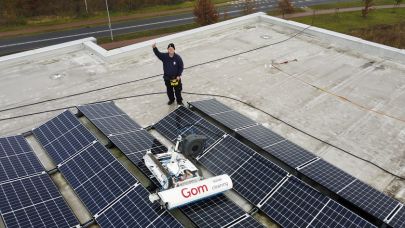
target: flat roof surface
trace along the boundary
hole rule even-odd
[[[176,43],[176,52],[182,56],[186,68],[182,78],[184,92],[224,95],[239,99],[266,111],[299,129],[333,144],[375,164],[399,176],[405,176],[405,64],[402,60],[381,57],[365,49],[361,51],[341,44],[333,39],[305,31],[292,38],[299,30],[287,24],[250,18],[211,29],[199,30],[194,33],[159,39],[157,46],[163,52],[170,41]],[[86,91],[162,74],[162,64],[153,54],[150,42],[145,42],[130,51],[120,50],[119,58],[107,60],[85,46],[72,50],[50,52],[46,55],[32,55],[10,63],[0,63],[0,110],[82,92],[84,94],[7,111],[0,111],[0,119],[105,100],[166,91],[161,76],[87,93]],[[379,168],[321,142],[265,114],[236,101],[224,98],[217,99],[328,161],[363,181],[405,203],[405,182]],[[165,105],[168,97],[164,94],[115,100],[116,104],[143,126],[149,126],[177,107]],[[6,136],[25,132],[47,121],[62,111],[53,111],[40,114],[0,121],[0,136]],[[194,101],[213,97],[208,95],[192,95],[183,93],[184,101]]]

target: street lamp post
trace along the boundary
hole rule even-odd
[[[107,12],[108,18],[109,27],[111,39],[113,42],[113,34],[111,26],[111,22],[109,12],[108,4],[107,0],[105,0]]]

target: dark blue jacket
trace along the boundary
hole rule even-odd
[[[174,79],[175,77],[183,75],[182,74],[184,66],[181,57],[177,54],[175,53],[173,57],[169,57],[169,53],[162,53],[155,47],[153,50],[155,54],[163,63],[164,76],[162,77],[166,80]]]

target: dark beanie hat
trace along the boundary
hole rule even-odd
[[[171,48],[175,49],[175,45],[172,43],[170,43],[167,48],[173,47]]]

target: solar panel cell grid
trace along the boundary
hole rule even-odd
[[[114,116],[126,115],[125,113],[114,104],[114,102],[108,101],[110,102],[105,102],[92,104],[88,104],[81,106],[76,107],[89,119],[92,120],[94,119],[107,117]]]
[[[0,184],[0,210],[7,228],[8,227],[70,227],[78,224],[78,222],[70,209],[65,202],[50,178],[47,174],[37,174],[39,175],[24,178]]]
[[[263,227],[263,225],[261,224],[252,217],[250,216],[246,216],[246,218],[231,226],[228,228],[251,228],[256,228]]]
[[[265,127],[261,125],[256,125],[251,127],[250,127],[239,130],[237,133],[251,142],[258,146],[262,148],[270,146],[281,141],[285,140],[284,138]]]
[[[337,194],[341,195],[340,196],[353,203],[357,206],[378,218],[384,220],[393,210],[399,203],[399,202],[393,199],[371,187],[364,183],[358,180],[355,181]]]
[[[154,128],[160,133],[173,142],[175,141],[178,136],[189,128],[193,125],[202,120],[202,118],[183,106],[181,106],[154,125]]]
[[[241,208],[228,199],[223,195],[218,195],[211,198],[196,202],[186,206],[182,207],[181,209],[197,226],[202,227],[221,227],[228,224],[244,215],[245,213]]]
[[[252,157],[255,152],[250,149],[242,144],[234,138],[228,136],[221,141],[213,147],[200,158],[199,162],[216,175],[225,174],[231,175],[234,171],[238,169],[243,163]]]
[[[405,227],[405,205],[402,205],[402,207],[391,220],[389,223],[393,228],[401,228]]]
[[[0,183],[6,181],[42,172],[44,169],[36,156],[23,136],[19,135],[17,136],[13,136],[2,138],[0,138]]]
[[[96,219],[97,223],[102,227],[154,227],[158,228],[161,227],[182,227],[180,223],[171,216],[168,212],[161,208],[159,204],[151,204],[148,198],[149,192],[141,186],[139,185],[131,190],[118,201],[101,213]]]
[[[282,161],[283,161],[290,166],[294,168],[295,168],[315,158],[316,158],[316,156],[299,146],[287,140],[286,140],[268,147],[265,150]]]
[[[295,177],[290,177],[274,194],[261,208],[265,213],[283,227],[306,227],[315,217],[321,210],[328,201],[328,198],[305,184]]]
[[[220,113],[233,110],[231,108],[225,105],[214,99],[210,99],[208,100],[204,100],[200,101],[190,102],[191,105],[205,113],[209,115]]]
[[[106,135],[119,133],[123,132],[127,132],[131,131],[140,130],[142,127],[133,121],[129,116],[125,115],[120,115],[122,116],[105,117],[101,119],[95,119],[91,120],[94,125],[102,132]]]
[[[287,172],[283,170],[265,158],[258,154],[256,154],[246,162],[235,172],[231,176],[233,183],[233,189],[255,205],[258,205],[260,201],[264,199],[274,188],[283,178],[287,176]]]
[[[300,172],[312,179],[334,192],[337,192],[345,187],[355,180],[355,178],[345,172],[325,161],[320,159],[300,170]]]
[[[327,204],[311,223],[309,227],[323,228],[323,227],[346,228],[368,228],[377,227],[370,223],[355,214],[349,210],[345,208],[336,202],[331,199]]]
[[[94,215],[118,197],[137,182],[137,181],[101,144],[97,142],[93,145],[63,164],[59,169],[70,184],[82,200],[91,213]]]
[[[210,116],[227,127],[233,130],[237,130],[236,129],[254,125],[257,123],[255,122],[249,118],[235,111],[229,111],[227,112],[221,113],[213,115]]]
[[[69,111],[67,110],[62,113],[46,123],[37,128],[33,130],[35,137],[39,140],[42,145],[45,145],[49,143],[79,125],[81,125],[80,124],[79,120]]]

